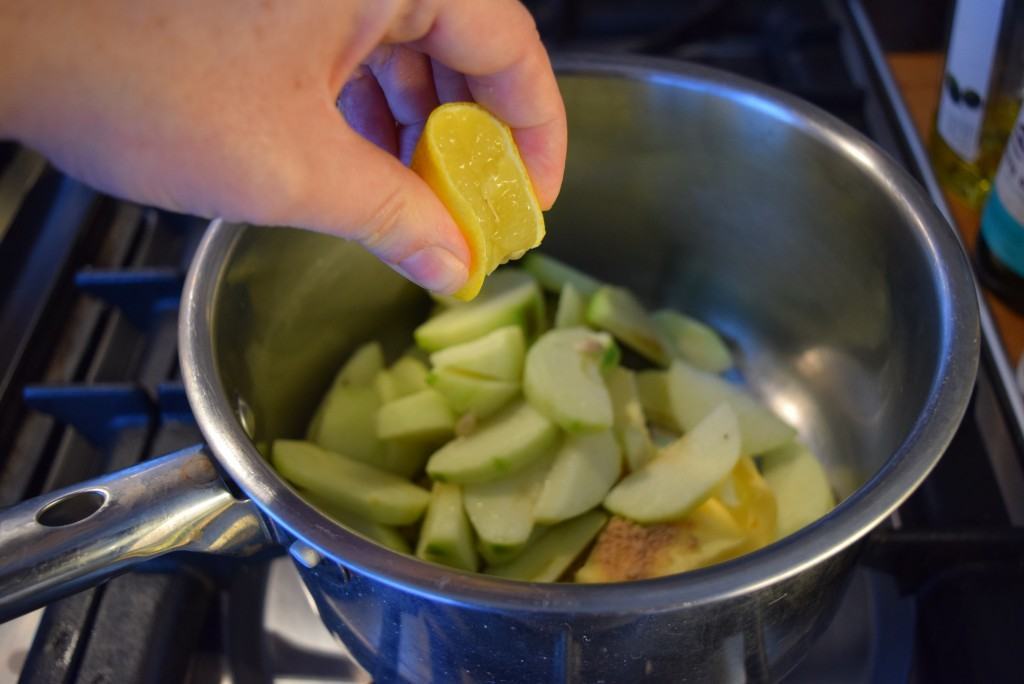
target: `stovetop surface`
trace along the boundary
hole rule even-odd
[[[30,150],[0,145],[0,507],[200,441],[178,376],[176,337],[177,297],[205,222],[111,199],[61,175]],[[1017,680],[1024,667],[1018,636],[1024,632],[1024,488],[1021,427],[1015,419],[1004,367],[988,345],[967,417],[939,467],[882,529],[873,534],[836,620],[787,682],[948,682]],[[239,561],[182,556],[164,558],[0,627],[0,682],[269,681],[368,681],[320,625],[287,558],[279,555]],[[528,2],[551,49],[641,53],[694,61],[739,73],[801,95],[867,134],[927,184],[928,174],[879,64],[879,57],[856,2],[801,0],[592,1],[542,0]]]

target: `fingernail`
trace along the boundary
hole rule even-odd
[[[438,293],[451,294],[460,288],[465,282],[468,276],[467,266],[453,254],[444,248],[433,246],[422,249],[406,258],[396,265],[396,269],[425,288]]]

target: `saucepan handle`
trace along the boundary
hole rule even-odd
[[[237,554],[258,550],[271,540],[259,511],[252,502],[239,500],[227,489],[203,447],[195,446],[112,474],[43,495],[0,512],[0,623],[61,597],[98,583],[139,562],[179,550]]]

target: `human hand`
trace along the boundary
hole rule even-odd
[[[0,0],[0,54],[6,65],[0,77],[0,136],[13,137],[41,151],[68,173],[104,191],[172,210],[259,224],[298,226],[357,240],[398,271],[430,290],[453,293],[466,279],[469,251],[453,220],[432,191],[406,165],[425,118],[439,102],[474,99],[510,125],[543,206],[551,206],[561,185],[566,151],[566,116],[550,65],[528,12],[516,0],[288,0],[93,0]]]

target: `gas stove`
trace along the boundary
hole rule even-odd
[[[201,441],[178,377],[176,340],[177,302],[183,278],[206,222],[105,197],[63,176],[29,149],[0,145],[0,502],[3,506]],[[939,466],[914,495],[870,538],[837,617],[786,682],[949,682],[1018,680],[1024,666],[1019,640],[1024,620],[1024,407],[991,319],[983,309],[983,349],[979,375],[968,415]],[[321,625],[287,556],[272,554],[242,561],[180,555],[160,559],[0,627],[0,682],[364,682],[370,679]],[[652,54],[707,64],[777,86],[817,104],[868,135],[919,179],[942,209],[947,210],[863,9],[856,0],[714,0],[619,2],[571,0],[537,0],[529,4],[551,49]],[[758,681],[756,667],[736,679]]]

